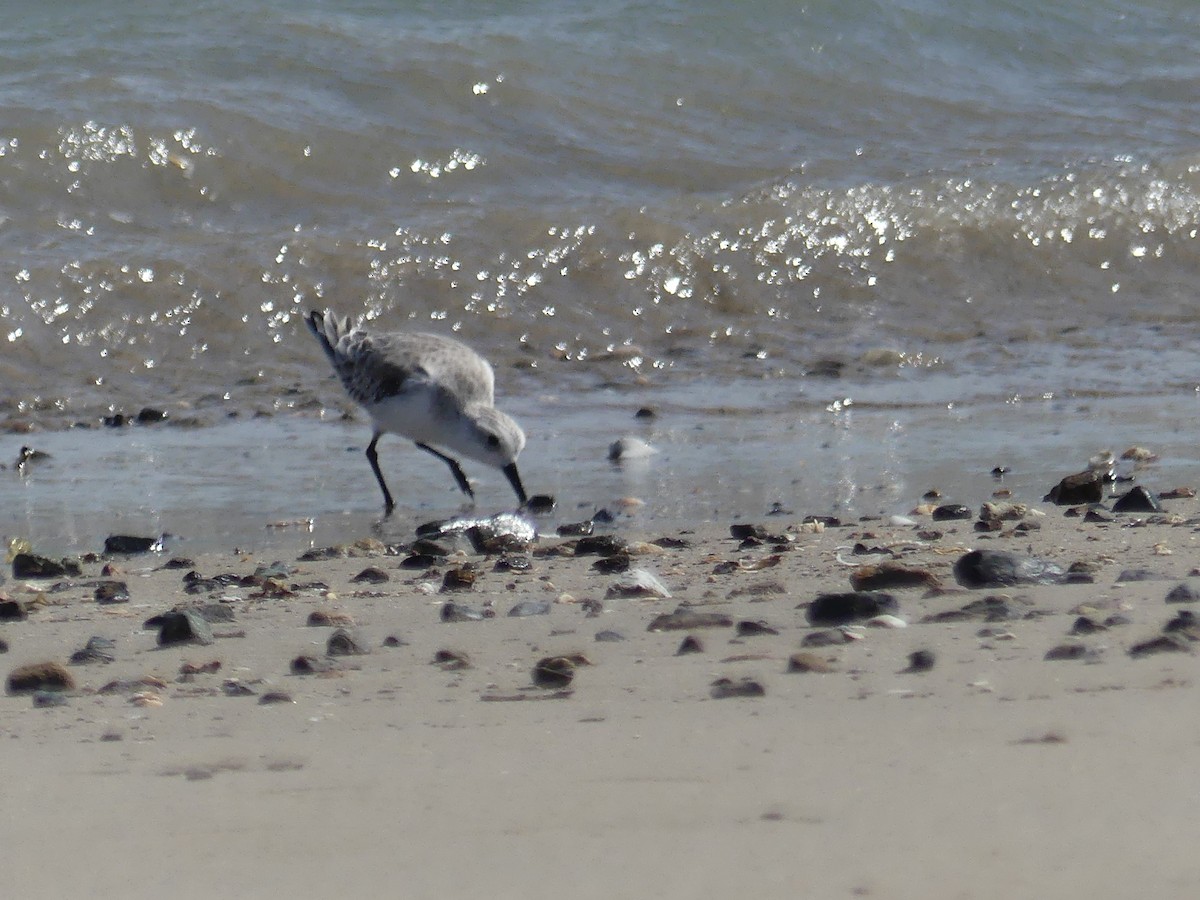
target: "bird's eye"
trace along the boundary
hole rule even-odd
[[[486,445],[490,448],[494,449],[500,446],[500,439],[495,435],[489,435],[486,439]]]

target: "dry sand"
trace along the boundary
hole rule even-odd
[[[132,601],[99,606],[88,585],[103,565],[94,561],[25,620],[0,627],[11,648],[0,660],[6,673],[22,663],[67,659],[94,634],[115,639],[115,663],[69,667],[81,686],[62,707],[36,708],[28,694],[0,697],[5,894],[14,897],[668,897],[1091,898],[1196,896],[1200,882],[1191,823],[1197,784],[1197,657],[1182,652],[1131,658],[1128,647],[1157,633],[1179,607],[1163,603],[1166,592],[1196,566],[1196,500],[1168,502],[1169,519],[1121,515],[1111,524],[1087,522],[1044,504],[1040,531],[980,535],[966,522],[940,523],[941,539],[918,541],[915,528],[870,521],[798,536],[774,566],[772,545],[742,549],[723,526],[685,535],[692,545],[634,558],[671,588],[671,600],[604,598],[617,576],[593,572],[594,557],[538,556],[529,574],[500,573],[484,558],[475,589],[452,598],[477,608],[490,600],[499,616],[477,622],[442,623],[441,575],[400,570],[395,556],[296,563],[288,583],[325,582],[286,599],[253,599],[254,587],[218,590],[236,611],[213,645],[160,648],[145,618],[195,598],[157,556],[122,559]],[[787,660],[811,629],[801,607],[822,591],[847,591],[852,558],[847,548],[859,541],[934,572],[955,589],[951,566],[970,547],[988,547],[1097,566],[1094,583],[973,591],[896,590],[907,629],[862,629],[862,640],[813,651],[836,666],[830,673],[788,673]],[[683,632],[647,632],[649,622],[682,602],[738,619],[763,620],[780,633],[738,639],[729,627],[698,631],[704,652],[676,656]],[[291,675],[288,663],[301,653],[322,657],[331,629],[305,625],[317,608],[347,612],[370,654],[341,659],[336,675]],[[920,625],[920,618],[1001,592],[1045,615],[989,626],[977,621]],[[1047,662],[1045,652],[1064,641],[1082,603],[1133,621],[1083,639],[1095,658]],[[568,697],[530,687],[534,661],[559,652],[585,654]],[[161,677],[161,706],[134,706],[129,692],[97,693],[108,681]],[[195,559],[200,574],[249,573],[266,560],[229,554]],[[602,600],[604,613],[588,618],[581,603],[555,602],[548,616],[508,618],[518,600],[567,600]],[[712,699],[709,686],[718,677],[757,679],[765,697]],[[447,672],[430,661],[446,647],[470,654],[472,668]],[[26,602],[49,584],[9,580],[3,592]],[[937,664],[927,673],[904,672],[915,649],[933,650]],[[353,584],[350,579],[369,564],[389,572],[386,584]],[[221,670],[180,681],[180,665],[213,661]],[[1116,583],[1120,571],[1143,567],[1168,579]],[[232,678],[257,696],[228,696],[222,686]],[[259,704],[267,691],[285,691],[294,702]],[[600,630],[617,630],[625,641],[596,642]],[[731,559],[751,564],[715,575]],[[786,519],[762,522],[782,532]]]

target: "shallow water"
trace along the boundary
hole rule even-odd
[[[1193,103],[1200,84],[1200,10],[1180,3],[885,2],[598,2],[584,8],[535,0],[502,4],[201,2],[180,17],[150,3],[100,0],[78,7],[13,4],[0,45],[0,385],[1,460],[27,442],[60,450],[72,477],[103,489],[42,494],[37,477],[3,486],[0,528],[70,535],[72,503],[157,522],[192,504],[212,511],[212,526],[292,513],[298,495],[319,514],[364,509],[361,458],[331,459],[321,412],[348,408],[297,313],[327,304],[385,327],[453,331],[497,362],[499,395],[531,432],[524,468],[585,504],[640,487],[683,518],[692,490],[715,510],[753,515],[776,500],[814,506],[867,505],[865,485],[884,484],[887,498],[907,495],[931,456],[948,478],[968,476],[984,448],[1015,442],[1076,463],[1103,446],[1161,442],[1189,461],[1196,373],[1200,136]],[[663,446],[642,483],[607,468],[602,452],[643,402],[663,411],[652,436]],[[60,429],[152,405],[196,426],[114,434]],[[445,507],[438,462],[411,498],[417,509]],[[237,440],[262,458],[239,469]],[[88,452],[131,443],[126,460]]]

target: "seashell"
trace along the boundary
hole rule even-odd
[[[140,692],[133,695],[129,698],[129,702],[134,705],[140,707],[161,707],[163,704],[163,700],[158,694],[151,692]]]
[[[907,627],[907,622],[896,616],[887,614],[883,614],[868,619],[865,623],[866,627],[871,627],[891,629],[901,629]]]

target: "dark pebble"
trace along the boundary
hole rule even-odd
[[[7,641],[1,638],[0,639],[0,653],[5,653],[9,652],[9,645]]]
[[[1107,630],[1107,626],[1092,619],[1086,616],[1079,616],[1074,622],[1069,633],[1073,635],[1088,635]]]
[[[534,684],[540,687],[556,689],[565,687],[571,683],[574,677],[575,665],[571,659],[562,656],[543,658],[536,663],[532,671],[532,679]]]
[[[1135,512],[1152,512],[1157,513],[1162,512],[1162,507],[1157,496],[1142,486],[1136,486],[1114,502],[1112,509],[1114,513]]]
[[[594,521],[590,519],[583,522],[562,524],[557,527],[556,532],[560,537],[581,537],[593,535],[595,525]]]
[[[613,535],[594,535],[581,538],[574,543],[574,556],[597,555],[606,557],[625,552],[627,545],[626,541]]]
[[[448,649],[436,650],[432,663],[447,671],[458,671],[472,668],[469,656],[464,652]]]
[[[622,552],[614,555],[602,557],[592,563],[592,568],[602,574],[619,574],[628,571],[632,563],[631,557],[626,553]]]
[[[787,672],[792,673],[825,673],[835,671],[834,666],[828,661],[813,653],[800,651],[792,654],[789,658]]]
[[[720,699],[740,697],[760,697],[765,696],[765,688],[761,683],[751,678],[743,678],[736,680],[724,677],[712,682],[710,686],[710,696],[714,699]]]
[[[115,646],[114,642],[109,639],[97,636],[92,636],[83,649],[74,652],[70,659],[71,664],[110,663],[114,662],[116,658],[113,652]]]
[[[920,620],[923,623],[937,623],[980,620],[987,622],[999,622],[1020,619],[1030,615],[1030,609],[1019,605],[1013,599],[1002,596],[990,596],[977,600],[971,601],[960,608],[927,615]]]
[[[909,654],[909,666],[904,671],[911,673],[920,673],[927,672],[933,669],[936,661],[935,654],[930,650],[918,650]]]
[[[698,653],[702,653],[704,649],[701,639],[693,635],[688,635],[681,642],[676,652],[676,656]]]
[[[822,630],[809,633],[801,640],[801,645],[807,647],[818,647],[842,645],[849,642],[850,638],[842,631],[834,629],[832,630]]]
[[[1009,586],[1019,584],[1052,584],[1062,582],[1066,576],[1062,567],[1054,563],[1034,557],[1020,556],[1006,551],[988,550],[973,550],[960,557],[954,565],[954,573],[959,584],[971,588]]]
[[[1133,645],[1128,652],[1131,657],[1138,658],[1165,652],[1175,652],[1192,653],[1191,642],[1180,634],[1163,634],[1151,639]]]
[[[743,620],[736,623],[736,634],[741,637],[768,635],[778,635],[779,631],[761,620]]]
[[[1200,601],[1200,578],[1190,578],[1174,586],[1166,595],[1165,602],[1170,603],[1192,603]]]
[[[1058,660],[1074,660],[1087,658],[1091,654],[1086,646],[1081,643],[1064,643],[1055,646],[1045,653],[1044,659],[1049,661]]]
[[[77,561],[66,559],[58,561],[33,554],[21,553],[15,556],[12,563],[13,578],[22,579],[60,578],[70,576],[78,576],[82,574],[82,569]]]
[[[399,564],[400,568],[424,570],[429,568],[436,564],[438,558],[433,555],[426,553],[412,553],[403,559]]]
[[[441,621],[446,622],[480,621],[486,618],[483,613],[475,609],[448,600],[441,608]]]
[[[326,652],[328,656],[364,655],[370,652],[368,648],[357,640],[354,636],[344,629],[339,628],[328,639]]]
[[[198,610],[190,608],[182,610],[176,610],[166,613],[159,617],[159,628],[158,643],[162,646],[184,643],[194,643],[202,645],[211,645],[215,639],[209,621]]]
[[[1090,469],[1063,478],[1058,484],[1054,486],[1044,498],[1045,501],[1067,506],[1082,504],[1098,503],[1103,500],[1104,484],[1104,476],[1102,472]]]
[[[390,581],[390,577],[386,571],[376,567],[367,567],[354,576],[351,580],[352,583],[357,583],[380,584]]]
[[[967,506],[959,504],[945,504],[935,508],[932,513],[932,520],[937,521],[966,520],[972,518],[973,514],[972,510]]]
[[[836,626],[864,620],[883,614],[898,613],[899,605],[895,597],[890,594],[881,592],[853,592],[824,594],[820,595],[807,606],[806,617],[811,626]]]
[[[10,672],[7,679],[7,690],[9,694],[29,693],[43,690],[62,691],[75,689],[76,685],[75,679],[64,666],[56,662],[43,662],[19,666]]]
[[[266,705],[282,703],[294,703],[295,701],[289,693],[278,691],[272,691],[262,695],[258,701],[260,705]]]
[[[524,617],[544,615],[548,615],[551,610],[551,603],[548,601],[525,600],[517,603],[510,609],[507,615],[510,617]]]
[[[596,633],[595,638],[596,642],[618,642],[626,640],[625,635],[613,630],[603,630]]]
[[[1103,624],[1107,627],[1118,627],[1132,624],[1132,621],[1127,615],[1116,613],[1106,618]]]
[[[1163,631],[1167,633],[1175,633],[1193,641],[1200,640],[1200,619],[1191,610],[1185,610],[1180,612],[1165,624]]]
[[[338,666],[333,661],[305,655],[301,655],[291,660],[290,667],[292,674],[299,675],[318,674],[336,671]]]
[[[181,557],[173,557],[163,564],[160,568],[168,570],[184,569],[186,570],[195,568],[195,563],[192,559]]]
[[[681,606],[671,613],[659,615],[652,620],[647,630],[653,632],[675,630],[689,630],[697,628],[724,627],[729,627],[733,625],[733,620],[724,614],[707,612],[698,612],[686,607]]]
[[[553,511],[556,505],[556,502],[553,496],[545,494],[536,494],[529,498],[526,504],[526,509],[531,513],[537,515],[547,514]]]
[[[1116,579],[1117,583],[1167,580],[1169,576],[1153,570],[1142,568],[1136,569],[1127,569],[1120,572]]]
[[[854,571],[850,577],[851,586],[857,591],[869,591],[915,587],[933,588],[941,586],[941,580],[930,570],[888,561],[874,565],[864,566]]]
[[[408,645],[406,641],[399,637],[394,635],[389,635],[382,642],[384,647],[394,648]]]
[[[649,407],[640,407],[635,413],[635,418],[640,419],[652,419],[656,417],[656,411]]]
[[[125,535],[111,535],[105,539],[104,554],[123,554],[127,555],[161,551],[163,546],[161,537],[148,537]]]
[[[19,601],[11,600],[0,600],[0,621],[19,621],[27,619],[28,613],[25,607]]]
[[[95,602],[103,604],[124,603],[130,601],[130,596],[127,584],[121,581],[106,581],[95,586],[94,595]]]
[[[68,700],[65,694],[57,691],[38,690],[33,693],[32,700],[34,708],[48,708],[68,705]]]
[[[169,417],[165,411],[150,407],[144,407],[138,413],[136,417],[137,423],[142,425],[159,423],[164,421]]]
[[[471,565],[465,565],[447,571],[443,577],[442,592],[454,591],[468,591],[472,589],[478,576],[477,572]]]
[[[222,690],[225,695],[230,697],[253,696],[257,693],[248,686],[243,684],[235,679],[227,679],[222,686]]]
[[[497,561],[494,567],[495,571],[520,573],[530,571],[533,565],[531,557],[525,554],[504,554]]]
[[[312,627],[336,627],[354,625],[353,617],[348,614],[330,610],[319,609],[311,612],[306,620],[306,625]]]

